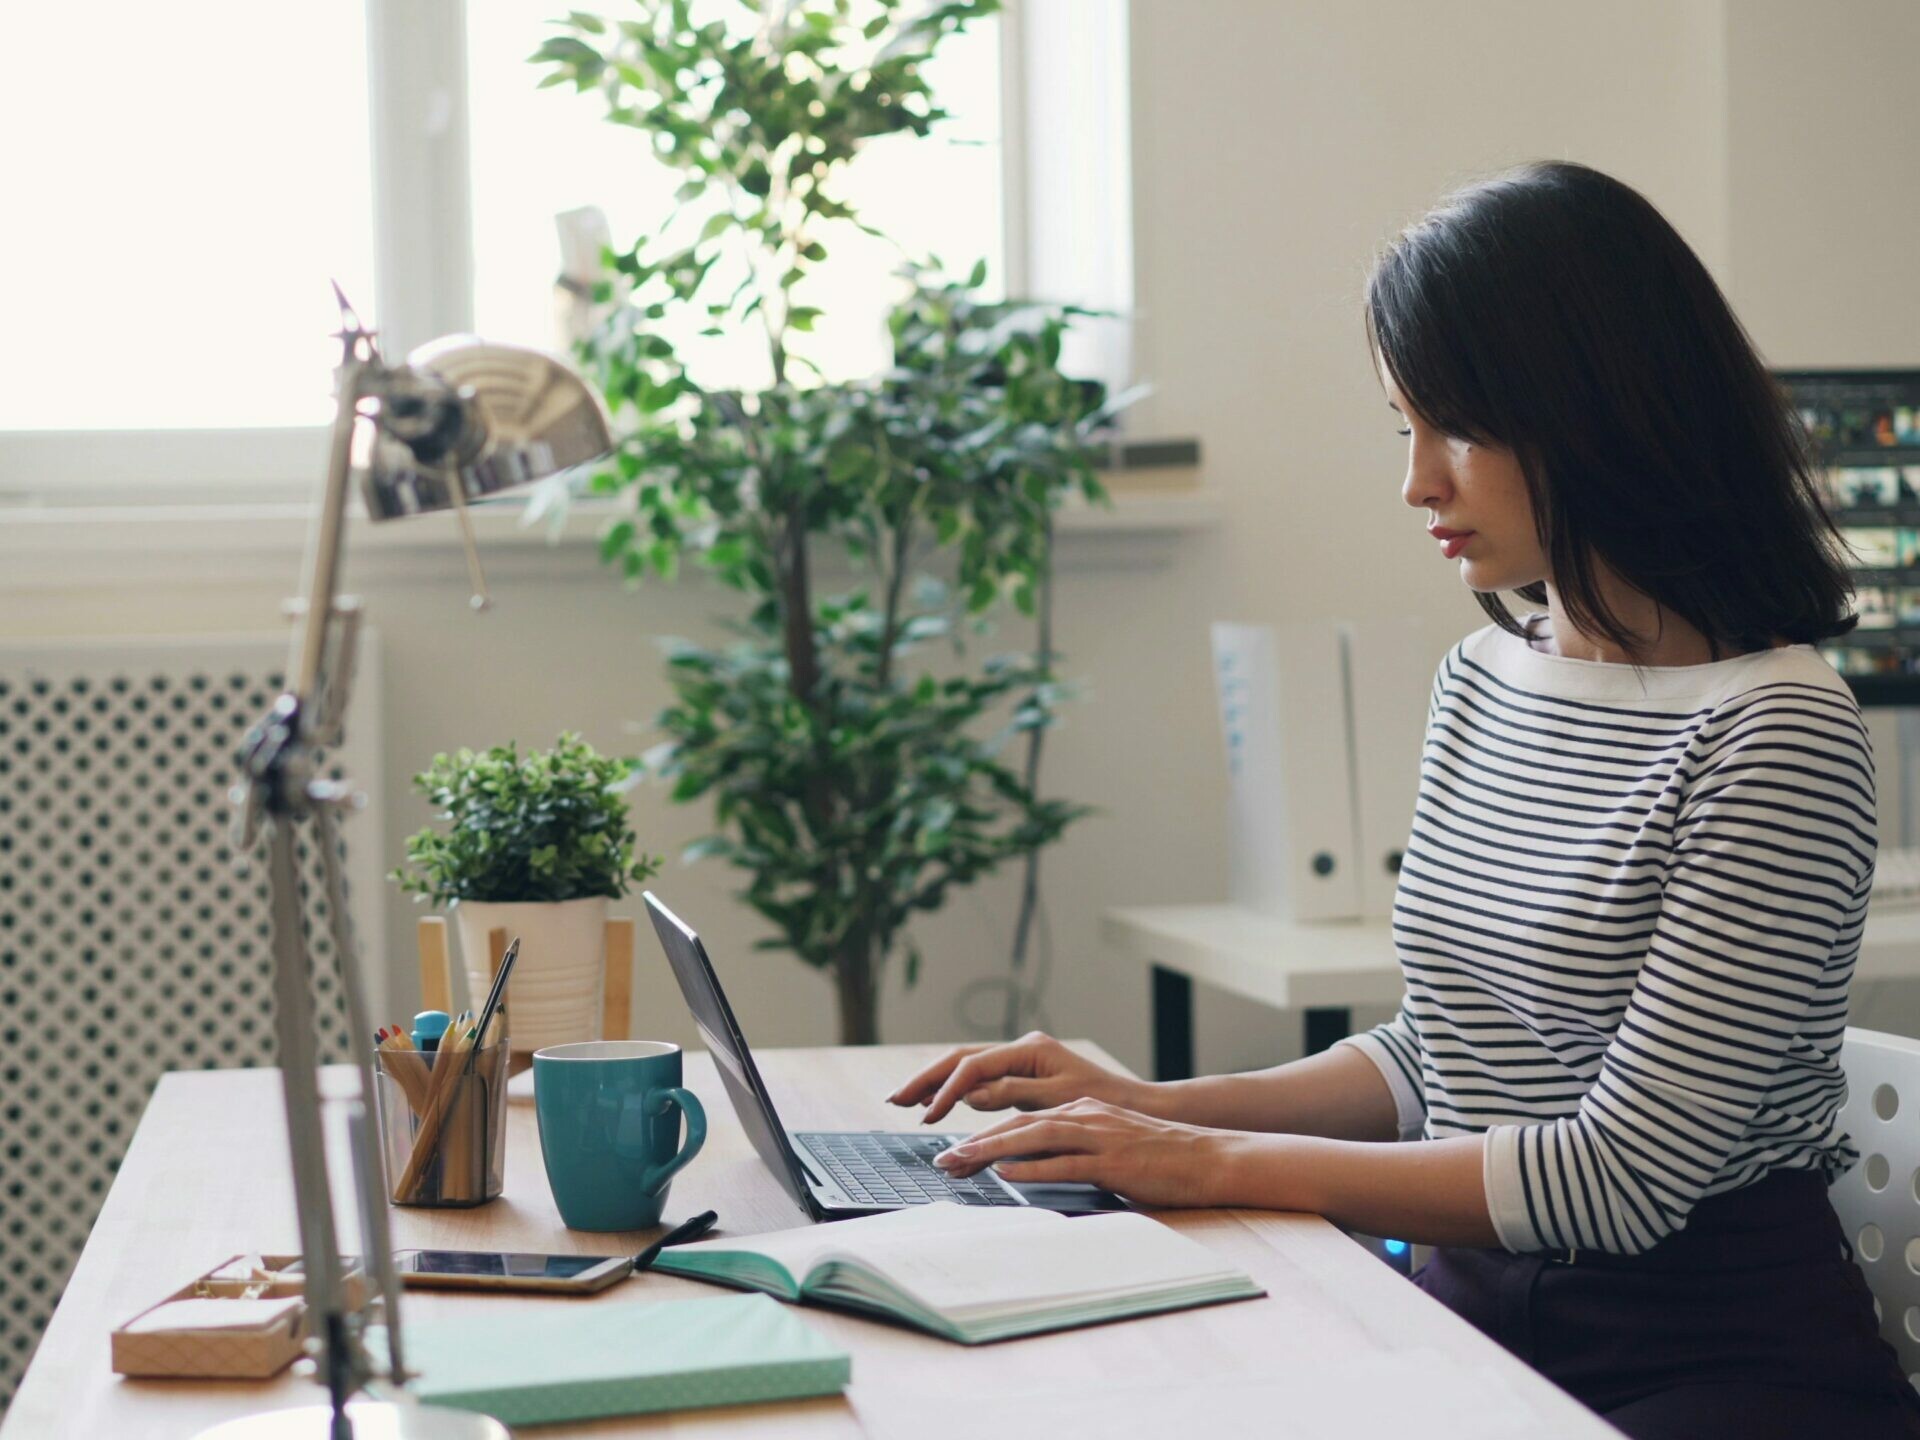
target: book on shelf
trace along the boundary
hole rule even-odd
[[[1140,1213],[1120,1212],[1073,1218],[1037,1208],[968,1207],[939,1202],[874,1216],[730,1240],[719,1239],[666,1250],[655,1263],[659,1270],[767,1293],[782,1299],[877,1314],[960,1343],[971,1344],[1258,1296],[1265,1293],[1250,1277],[1186,1236]]]

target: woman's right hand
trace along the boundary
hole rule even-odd
[[[962,1099],[975,1110],[1046,1110],[1084,1097],[1141,1110],[1145,1092],[1142,1083],[1122,1076],[1084,1058],[1051,1036],[1036,1030],[1012,1042],[956,1048],[913,1076],[889,1097],[889,1102],[901,1106],[926,1105],[923,1123],[937,1123]]]

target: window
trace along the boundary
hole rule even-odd
[[[59,6],[13,6],[0,52],[0,126],[45,141],[6,147],[0,177],[11,224],[5,248],[9,345],[0,350],[0,501],[306,499],[323,465],[338,317],[328,282],[336,278],[394,355],[438,334],[471,327],[493,338],[555,349],[559,334],[557,213],[588,205],[605,210],[615,244],[628,244],[666,216],[674,184],[634,131],[605,122],[598,97],[539,87],[528,57],[572,0],[369,0],[298,6],[199,0],[191,16],[140,0],[99,0],[80,29]],[[1064,227],[1049,207],[1083,204],[1090,169],[1072,157],[1116,142],[1124,180],[1124,0],[1016,0],[1005,16],[947,40],[936,60],[935,92],[951,115],[928,140],[883,139],[856,160],[846,194],[862,218],[899,242],[898,249],[843,225],[801,300],[826,312],[805,353],[834,379],[870,373],[887,359],[883,314],[898,293],[901,256],[936,256],[955,273],[986,259],[991,289],[1125,308],[1131,269],[1083,265],[1058,239],[1125,229],[1125,192],[1093,177],[1104,204],[1090,220]],[[1057,141],[1070,147],[1041,167],[1024,165],[1017,140],[1027,114],[1051,127],[1071,87],[1054,83],[1088,58],[1120,73],[1092,83],[1102,112]],[[706,383],[756,384],[766,358],[749,340],[689,344],[689,360]],[[1020,67],[1027,45],[1062,46]],[[1082,177],[1063,189],[1061,164]]]
[[[56,4],[9,6],[0,53],[0,132],[9,137],[0,167],[8,217],[5,246],[8,344],[0,347],[0,432],[314,427],[328,420],[337,315],[328,279],[372,300],[373,248],[365,23],[359,4],[263,5],[254,0],[197,0],[191,14],[146,0],[97,0],[82,16]]]
[[[476,329],[490,338],[548,348],[560,347],[562,331],[553,283],[560,263],[555,216],[589,205],[605,211],[613,243],[621,248],[656,229],[669,213],[681,176],[650,156],[644,134],[606,121],[599,95],[535,87],[540,72],[525,60],[552,31],[554,0],[469,0],[467,18]],[[995,290],[1004,294],[999,24],[989,20],[945,41],[927,78],[949,117],[924,140],[899,135],[874,142],[851,163],[843,193],[861,219],[898,242],[898,249],[842,221],[816,236],[830,254],[795,299],[824,311],[819,328],[794,346],[836,380],[871,374],[888,361],[884,314],[903,289],[893,278],[903,254],[935,257],[961,275],[984,258]],[[675,335],[698,379],[709,385],[751,386],[767,383],[765,348],[750,331],[715,340]]]

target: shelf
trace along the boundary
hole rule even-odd
[[[314,513],[310,504],[125,507],[19,507],[0,510],[0,593],[81,585],[121,586],[169,581],[286,581],[297,574]],[[1166,548],[1184,535],[1221,527],[1226,507],[1214,492],[1198,485],[1185,491],[1118,493],[1109,509],[1076,503],[1058,513],[1056,563],[1061,571],[1106,567]],[[520,572],[543,575],[604,573],[596,556],[601,525],[619,510],[616,502],[581,500],[571,507],[557,537],[542,523],[526,525],[523,504],[510,500],[472,507],[474,528],[489,572],[517,566]],[[403,524],[374,524],[362,516],[349,517],[351,560],[356,581],[369,577],[461,578],[465,574],[457,527],[451,514],[436,514]]]
[[[1841,528],[1852,528],[1920,527],[1920,502],[1901,506],[1852,506],[1829,510],[1834,523]]]
[[[1920,626],[1911,625],[1871,629],[1858,628],[1847,634],[1825,643],[1834,647],[1864,649],[1890,649],[1908,647],[1920,652]]]
[[[1883,675],[1848,675],[1842,677],[1853,691],[1857,703],[1863,707],[1906,705],[1920,705],[1920,675],[1887,674]]]
[[[1898,445],[1894,446],[1863,446],[1841,447],[1820,453],[1820,463],[1827,468],[1875,468],[1888,465],[1920,464],[1920,445]]]

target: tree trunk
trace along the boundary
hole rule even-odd
[[[862,929],[850,934],[835,964],[834,971],[840,1012],[840,1043],[847,1045],[867,1045],[879,1043],[878,1019],[879,983],[882,957],[875,954],[872,938]]]

